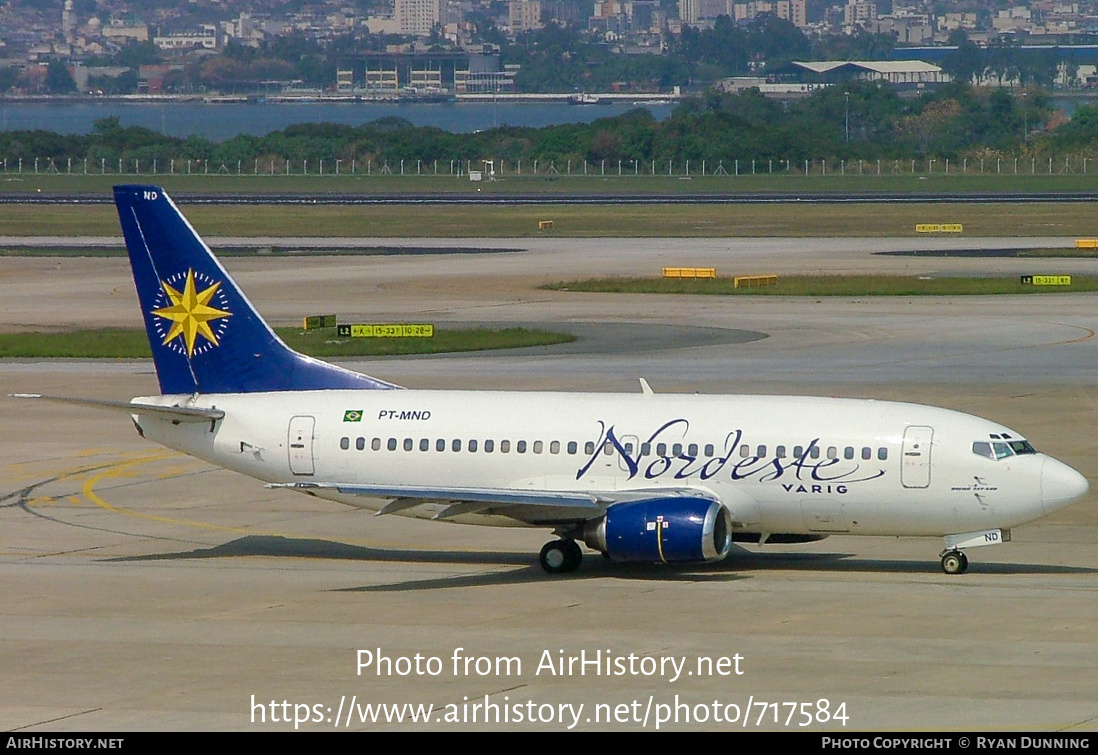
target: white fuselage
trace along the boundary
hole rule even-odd
[[[693,490],[717,497],[728,507],[737,531],[752,533],[899,535],[935,536],[1017,526],[1071,502],[1086,490],[1084,479],[1068,467],[1041,453],[1012,454],[996,459],[974,453],[974,443],[1021,436],[996,423],[954,411],[914,404],[867,400],[790,397],[395,390],[391,391],[333,391],[147,397],[138,400],[150,404],[212,407],[226,411],[224,419],[203,423],[178,423],[148,414],[134,415],[146,438],[270,483],[324,481],[349,484],[587,492]],[[539,523],[491,512],[454,517],[455,522],[522,526]],[[384,500],[325,491],[316,494],[374,511]],[[427,505],[403,512],[429,518],[443,507]]]

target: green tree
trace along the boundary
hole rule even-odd
[[[131,41],[117,53],[113,56],[112,64],[116,66],[137,67],[141,65],[148,65],[160,62],[160,51],[150,39],[149,41]]]
[[[76,92],[76,84],[64,63],[58,60],[51,60],[48,65],[47,72],[45,78],[45,85],[49,93],[54,94],[68,94]]]
[[[986,65],[983,52],[977,45],[970,40],[964,30],[958,29],[950,33],[948,44],[957,46],[957,49],[949,53],[943,58],[942,67],[953,79],[967,83],[971,83],[976,76],[983,74]]]
[[[7,92],[13,88],[18,80],[21,72],[19,68],[15,66],[0,68],[0,93]]]

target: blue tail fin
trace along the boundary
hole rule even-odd
[[[297,353],[284,344],[268,326],[160,186],[115,186],[113,190],[162,393],[169,394],[215,393],[342,389],[388,389],[396,386]]]

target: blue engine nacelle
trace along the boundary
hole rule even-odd
[[[702,497],[666,497],[611,505],[603,517],[588,522],[584,529],[584,542],[590,547],[602,552],[614,561],[659,563],[715,561],[726,557],[732,544],[732,520],[728,509],[718,502]]]

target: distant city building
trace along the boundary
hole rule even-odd
[[[427,66],[418,68],[414,67],[410,68],[410,77],[409,84],[410,88],[418,92],[438,92],[443,89],[442,68],[428,64]]]
[[[184,66],[179,63],[170,64],[148,64],[139,66],[139,74],[138,89],[140,93],[157,94],[162,92],[165,79],[171,72],[183,72]]]
[[[132,74],[115,83],[110,71],[78,67],[113,55],[133,42],[153,41],[160,50],[189,54],[161,56],[176,62],[222,51],[227,41],[257,47],[280,35],[299,35],[335,58],[336,90],[415,88],[433,96],[435,88],[468,92],[507,91],[514,87],[513,73],[500,64],[481,69],[465,59],[483,53],[483,15],[512,36],[551,24],[587,26],[586,40],[621,55],[667,54],[684,27],[710,27],[723,15],[742,25],[763,16],[787,20],[809,35],[869,32],[893,41],[898,54],[942,61],[957,30],[984,50],[1009,44],[1011,55],[1037,54],[1037,47],[1053,51],[1062,62],[1055,78],[1056,87],[1098,87],[1098,74],[1077,68],[1079,63],[1093,65],[1098,39],[1098,0],[967,0],[946,4],[922,0],[826,0],[813,6],[813,21],[808,22],[807,0],[590,0],[586,3],[569,0],[385,0],[354,4],[344,0],[244,3],[227,0],[194,0],[146,5],[127,0],[0,0],[0,54],[10,67],[28,69],[15,87],[32,92],[45,88],[36,64],[59,60],[71,69],[79,89],[104,90],[134,86]],[[792,84],[797,92],[823,86],[831,75],[877,76],[894,83],[905,76],[933,76],[933,72],[861,71],[827,71],[803,80],[757,83],[767,94]],[[361,52],[345,59],[334,39],[361,39],[367,27],[371,34],[403,35],[406,39],[380,56]],[[150,68],[138,78],[137,91],[159,92],[165,74],[169,91],[191,86],[194,75]],[[992,67],[976,80],[992,86],[1017,86],[1020,73]],[[654,79],[606,84],[617,89],[657,87]],[[723,86],[735,91],[754,85],[747,80],[728,80]],[[405,56],[444,53],[429,60],[410,62]],[[360,47],[377,51],[376,37]],[[197,28],[188,26],[196,19],[212,21]],[[911,85],[932,85],[934,80],[911,80]],[[433,47],[435,34],[442,34],[443,46]],[[753,59],[750,71],[766,70]],[[911,49],[925,46],[932,51],[924,54]],[[368,9],[376,15],[366,18],[361,14]]]
[[[148,25],[128,25],[120,23],[111,22],[108,26],[101,28],[101,33],[104,38],[111,40],[119,44],[124,45],[131,41],[146,42],[150,39]]]
[[[515,77],[519,69],[518,65],[508,64],[501,70],[454,70],[455,94],[478,94],[515,92]],[[471,64],[476,59],[471,59]]]
[[[74,64],[70,70],[72,76],[78,92],[85,92],[89,91],[89,79],[93,77],[108,78],[116,78],[129,72],[131,69],[123,66],[107,67],[87,67],[80,64]]]
[[[720,15],[734,16],[734,12],[730,12],[728,0],[680,0],[680,18],[683,24],[698,25],[710,21]]]
[[[370,92],[394,92],[401,87],[398,71],[395,66],[390,67],[383,64],[379,67],[371,68],[368,63],[364,71],[364,80],[365,88]]]
[[[852,30],[856,27],[865,27],[877,19],[877,6],[875,2],[869,2],[865,0],[849,0],[843,8],[843,27],[847,30]]]
[[[730,14],[732,18],[738,21],[745,20],[752,20],[758,15],[774,12],[774,3],[764,0],[759,1],[734,3],[733,8],[733,12]]]
[[[1015,6],[1008,9],[998,11],[996,17],[992,19],[992,27],[999,32],[1016,32],[1029,30],[1033,20],[1031,9],[1025,6]]]
[[[153,43],[157,48],[165,50],[172,50],[189,49],[197,47],[213,50],[219,49],[219,37],[217,27],[213,24],[203,24],[199,29],[193,32],[177,33],[153,37]]]
[[[342,57],[337,72],[337,89],[342,92],[357,92],[363,88],[371,93],[389,93],[408,88],[413,89],[422,94],[433,94],[447,91],[460,94],[469,93],[509,92],[515,90],[514,78],[519,66],[502,66],[498,49],[478,53],[469,51],[411,51],[398,48],[383,52],[356,52]]]
[[[400,33],[421,36],[427,36],[441,20],[441,0],[395,0],[395,15]]]
[[[865,28],[873,34],[885,34],[893,36],[897,43],[908,45],[924,44],[931,41],[934,36],[934,28],[929,22],[911,18],[882,17],[867,24]]]
[[[541,19],[542,7],[540,0],[510,0],[508,7],[509,26],[511,34],[516,34],[526,31],[542,28],[543,24]]]
[[[353,71],[349,69],[338,69],[336,76],[336,92],[342,94],[347,94],[353,92],[354,88],[354,82]]]
[[[827,61],[809,62],[793,61],[772,72],[777,77],[785,81],[795,81],[809,84],[824,85],[853,80],[877,81],[901,89],[912,88],[919,89],[948,82],[951,78],[939,66],[918,60],[901,60],[897,61]]]
[[[808,26],[807,17],[807,4],[806,0],[779,0],[776,4],[776,14],[778,18],[789,21],[799,28],[805,28]]]
[[[65,39],[71,43],[74,39],[77,22],[74,10],[74,5],[73,0],[65,0],[62,12],[62,34]]]
[[[365,23],[370,33],[375,34],[400,34],[400,27],[394,14],[389,15],[373,15],[366,18]]]
[[[937,21],[939,29],[950,31],[960,29],[971,31],[977,29],[978,19],[977,14],[968,12],[948,12],[943,15],[937,17]]]
[[[680,0],[680,17],[683,23],[694,25],[707,23],[722,15],[726,15],[737,21],[750,21],[761,15],[771,14],[783,20],[789,21],[800,28],[808,28],[806,0],[753,0],[749,2],[735,2],[735,0]]]
[[[221,22],[221,28],[225,35],[240,43],[251,46],[258,46],[265,37],[261,21],[249,13],[241,12],[237,18]]]
[[[665,14],[657,0],[632,0],[624,5],[628,16],[630,30],[636,32],[648,32],[659,35],[662,30],[665,20]]]

